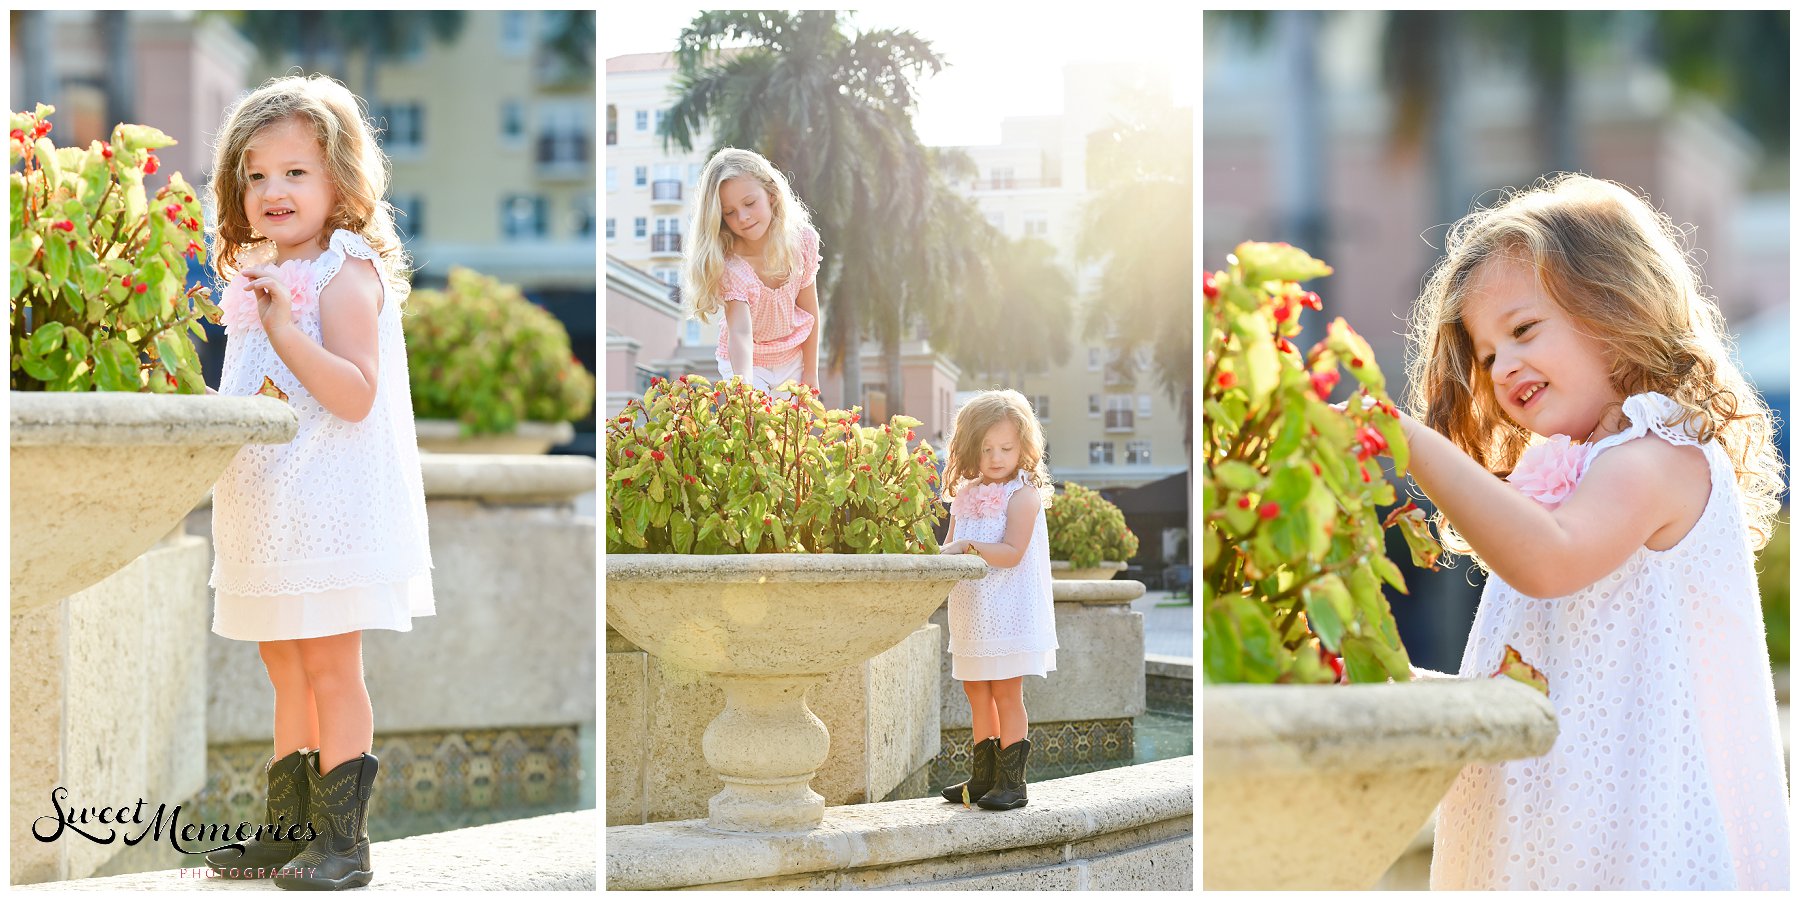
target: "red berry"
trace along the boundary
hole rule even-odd
[[[1247,496],[1240,496],[1236,502],[1239,509],[1248,510],[1252,505],[1251,499]]]
[[[1208,272],[1203,275],[1203,293],[1206,298],[1211,299],[1218,297],[1219,291],[1213,273]]]
[[[1278,503],[1274,502],[1267,502],[1258,509],[1258,514],[1261,519],[1266,520],[1270,520],[1276,518],[1280,512],[1280,507]]]
[[[146,283],[140,282],[133,286],[134,293],[143,294],[147,292],[148,288]]]
[[[1360,357],[1353,357],[1350,364],[1352,368],[1363,368],[1364,362]]]
[[[1322,476],[1322,470],[1319,464],[1315,462],[1311,465],[1316,476]]]
[[[660,450],[654,450],[650,453],[654,461],[660,462],[666,459],[666,455]]]
[[[1282,352],[1287,353],[1298,354],[1298,348],[1284,337],[1277,340],[1278,347]]]
[[[1339,377],[1335,371],[1311,372],[1310,379],[1315,393],[1322,401],[1328,397],[1337,384]]]
[[[75,227],[72,221],[68,220],[60,220],[55,222],[52,226],[53,230],[58,230],[66,232],[72,232]]]
[[[1219,374],[1217,378],[1217,383],[1221,389],[1230,389],[1236,384],[1237,380],[1235,373],[1228,371],[1224,371]]]
[[[673,437],[673,433],[668,433],[663,435],[661,440],[665,443],[667,443],[671,441]]]
[[[772,517],[766,515],[763,519],[763,525],[767,526],[772,524]]]
[[[155,174],[159,166],[158,160],[154,154],[147,154],[143,169],[144,173],[147,175]]]
[[[181,208],[179,204],[171,204],[164,208],[165,215],[172,223],[178,219]]]
[[[1293,317],[1293,308],[1285,304],[1275,306],[1273,313],[1274,318],[1277,323],[1284,323]]]
[[[636,454],[632,449],[628,448],[624,450],[624,456],[629,459],[635,458]]]
[[[690,474],[684,474],[684,477],[688,483],[693,484],[697,484],[697,478]]]
[[[38,122],[34,130],[35,137],[42,137],[47,134],[52,130],[53,126],[50,121],[47,120]]]
[[[22,142],[26,141],[26,133],[21,129],[12,129],[10,132],[10,136],[12,140]]]
[[[626,478],[622,480],[624,486],[629,487],[632,483],[632,478]]]
[[[1361,478],[1364,483],[1368,483],[1372,481],[1370,474],[1365,467],[1359,467]]]
[[[906,439],[909,441],[914,440],[915,435],[914,430],[909,429],[906,433]]]
[[[107,142],[102,142],[102,152],[103,158],[110,160],[115,154]]]
[[[862,472],[868,472],[872,470],[869,464],[863,464],[859,467]]]
[[[1322,302],[1320,296],[1315,292],[1308,291],[1301,295],[1300,302],[1312,309],[1316,311],[1322,310]]]

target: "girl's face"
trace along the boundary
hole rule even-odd
[[[1580,442],[1596,430],[1608,406],[1623,401],[1610,379],[1610,368],[1602,342],[1579,331],[1574,322],[1544,293],[1531,264],[1497,256],[1475,270],[1462,319],[1472,343],[1477,367],[1487,372],[1497,404],[1514,421],[1540,436],[1567,435]]]
[[[982,440],[979,469],[984,481],[1004,481],[1011,478],[1019,469],[1022,452],[1022,442],[1018,427],[1009,419],[1003,419],[988,429]]]
[[[766,235],[772,218],[769,196],[758,179],[747,176],[738,176],[723,181],[718,191],[724,225],[738,238],[754,246]]]
[[[311,128],[298,118],[291,117],[262,128],[252,140],[245,154],[246,185],[243,198],[244,212],[252,229],[276,243],[279,261],[311,244],[315,246],[338,199],[324,164],[323,152]]]

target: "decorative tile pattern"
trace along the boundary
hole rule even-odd
[[[477,730],[376,735],[373,752],[381,763],[369,810],[369,835],[376,841],[577,809],[583,778],[578,727],[561,727]],[[264,766],[271,749],[267,742],[209,746],[206,785],[188,804],[183,820],[210,822],[257,822],[264,813]]]

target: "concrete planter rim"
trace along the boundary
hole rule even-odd
[[[609,583],[676,581],[695,579],[723,582],[846,582],[874,580],[887,581],[932,581],[979,578],[985,571],[985,564],[966,555],[898,554],[796,554],[708,555],[678,554],[606,554],[606,578]]]
[[[1285,771],[1356,770],[1491,763],[1546,753],[1554,742],[1558,727],[1549,698],[1513,679],[1421,679],[1408,683],[1348,685],[1204,685],[1206,769],[1210,776],[1237,771]]]
[[[226,445],[252,443],[281,443],[292,439],[297,430],[297,417],[285,402],[263,397],[233,397],[210,395],[168,395],[122,392],[53,392],[11,391],[10,398],[11,447],[151,445]]]

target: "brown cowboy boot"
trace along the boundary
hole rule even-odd
[[[308,810],[309,782],[305,773],[316,766],[317,751],[300,749],[276,761],[273,756],[265,767],[266,793],[265,824],[274,827],[274,834],[259,831],[258,835],[242,843],[243,849],[223,848],[207,853],[204,858],[215,874],[229,878],[268,878],[303,850],[307,843],[305,816]],[[275,837],[290,835],[293,826],[300,826],[298,841],[281,840]]]
[[[309,816],[317,835],[274,879],[276,887],[289,890],[338,890],[368,885],[373,874],[366,820],[369,799],[379,762],[370,752],[335,766],[329,774],[319,775],[316,766],[306,768],[311,790]]]

